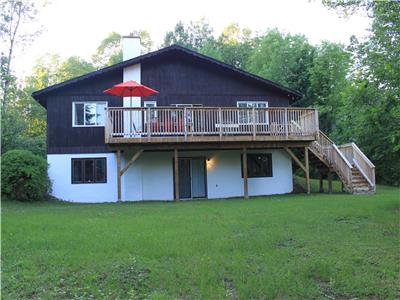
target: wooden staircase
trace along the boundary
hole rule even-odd
[[[346,190],[353,194],[357,194],[374,193],[376,189],[375,178],[375,167],[372,163],[358,147],[353,143],[338,146],[327,136],[323,132],[319,131],[316,139],[309,148],[310,151],[331,170],[335,172],[343,183]]]

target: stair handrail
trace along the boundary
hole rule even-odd
[[[322,135],[323,137],[327,139],[327,140],[333,144],[335,143],[323,132],[324,131],[319,130],[318,134]]]
[[[346,165],[351,169],[352,167],[351,163],[350,163],[340,150],[336,144],[334,144],[332,145],[334,149],[343,160]]]
[[[333,164],[334,168],[341,174],[337,174],[342,176],[345,183],[351,190],[352,186],[352,166],[350,163],[339,149],[334,143],[332,146],[335,151],[332,153],[336,153],[336,155],[333,155]]]
[[[321,131],[319,130],[317,133],[316,137],[316,141],[312,144],[314,146],[315,150],[319,152],[326,160],[327,158],[328,163],[331,164],[333,163],[331,149],[333,144],[334,144],[332,140],[325,134]]]
[[[352,166],[351,164],[331,139],[325,134],[319,130],[317,134],[316,141],[312,145],[316,151],[317,151],[326,159],[329,164],[338,174],[344,182],[347,187],[351,190],[352,186]]]
[[[342,145],[339,147],[344,150],[349,157],[347,158],[354,162],[356,166],[362,175],[367,181],[370,185],[371,187],[375,189],[375,166],[361,150],[355,143],[350,143]],[[350,153],[346,150],[350,148]]]
[[[362,175],[366,180],[370,186],[374,188],[375,186],[375,185],[369,178],[362,168],[354,158],[353,161],[353,162]]]

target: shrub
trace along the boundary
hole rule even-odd
[[[48,165],[45,159],[26,150],[11,150],[2,155],[1,170],[1,177],[2,183],[1,188],[2,194],[8,198],[21,201],[37,201],[42,200],[47,197],[50,190],[50,181],[47,174]]]

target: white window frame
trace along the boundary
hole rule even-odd
[[[146,105],[151,104],[152,104],[154,105],[150,107],[157,107],[157,101],[144,101],[144,107],[149,107]]]
[[[78,104],[84,104],[84,113],[85,111],[85,105],[90,104],[96,104],[96,114],[97,112],[97,104],[105,104],[105,109],[109,108],[108,107],[108,102],[106,101],[75,101],[73,102],[72,103],[72,127],[105,127],[105,124],[101,125],[102,124],[88,125],[84,124],[82,125],[76,125],[75,122],[75,105]],[[105,118],[107,118],[107,115],[105,115]],[[103,123],[106,123],[106,119],[105,122]]]
[[[249,104],[266,104],[266,106],[261,108],[268,108],[269,106],[268,101],[261,101],[243,100],[239,100],[241,101],[237,101],[237,105],[238,109],[240,106],[238,105],[242,104],[246,104],[247,108],[252,108],[255,106],[249,106]],[[260,123],[264,125],[269,125],[269,117],[268,113],[266,113],[265,118],[265,123]],[[249,111],[247,115],[247,120],[251,120],[250,111]],[[240,125],[246,125],[251,124],[251,122],[241,123],[239,122]],[[240,120],[240,112],[238,112],[238,120]],[[254,108],[259,108],[258,105]]]
[[[190,107],[203,107],[203,104],[171,104],[171,106],[179,108]]]
[[[246,101],[237,101],[237,107],[239,107],[239,104],[244,104],[244,103],[248,105],[248,104],[255,104],[253,103],[260,104],[266,104],[266,107],[264,108],[268,108],[269,107],[268,102],[269,101],[254,101],[248,100],[250,101],[244,100]],[[249,108],[253,107],[254,106],[249,106],[251,107]],[[250,107],[248,106],[246,106],[248,107]]]
[[[149,107],[149,106],[146,105],[151,104],[154,106],[150,106],[150,107],[151,108],[156,108],[157,106],[157,101],[144,101],[143,104],[144,107],[147,108]],[[151,115],[151,121],[153,122],[157,119],[158,115],[157,116],[157,111],[153,111]],[[147,120],[147,110],[145,113],[145,120]]]

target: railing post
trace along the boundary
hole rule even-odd
[[[253,136],[255,139],[256,135],[256,118],[255,107],[252,107],[252,115],[253,131]]]
[[[222,136],[222,109],[220,106],[218,111],[219,127],[219,134],[221,138]]]
[[[316,109],[314,109],[315,119],[315,130],[318,135],[319,133],[319,123],[318,110]]]
[[[286,107],[284,110],[284,122],[285,134],[287,140],[288,138],[288,115],[287,117],[288,111]]]
[[[111,122],[110,113],[110,112],[108,108],[105,108],[106,112],[106,116],[107,116],[106,118],[107,122],[106,120],[105,133],[105,143],[108,143],[109,142],[110,134],[111,125],[110,127]]]
[[[150,137],[151,135],[151,108],[149,107],[148,106],[146,119],[147,127],[147,136]]]
[[[122,197],[121,180],[121,151],[119,148],[117,151],[117,188],[118,202],[120,202],[122,201]]]
[[[187,107],[184,107],[184,131],[185,141],[187,138],[187,124],[188,126],[187,117]]]
[[[247,149],[245,148],[243,148],[242,153],[242,165],[243,179],[243,183],[244,199],[248,199],[248,175],[247,156]]]

